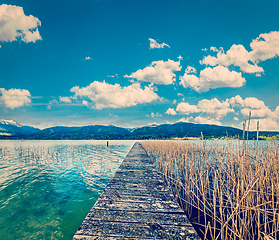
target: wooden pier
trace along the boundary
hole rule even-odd
[[[152,161],[148,156],[143,148],[139,143],[135,143],[116,173],[107,186],[73,237],[74,240],[86,239],[95,240],[113,239],[117,240],[124,239],[180,239],[195,240],[200,239],[196,232],[183,211],[175,200],[173,195],[164,182],[161,175],[156,169]]]

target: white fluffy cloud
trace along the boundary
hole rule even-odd
[[[90,60],[94,60],[89,56],[88,56],[84,58],[85,61]]]
[[[200,112],[200,111],[197,107],[196,105],[191,105],[188,103],[182,102],[178,104],[176,108],[176,111],[180,113],[180,114],[184,114],[189,115],[187,114],[193,113]]]
[[[246,117],[248,117],[250,112],[251,111],[253,118],[266,118],[273,115],[272,111],[266,107],[264,108],[251,110],[250,108],[244,108],[240,110],[241,114]]]
[[[202,124],[218,125],[222,125],[220,121],[218,121],[215,119],[214,119],[207,117],[198,116],[194,118],[191,116],[192,117],[182,118],[178,121],[181,122],[186,122]]]
[[[215,98],[210,100],[204,99],[199,101],[197,105],[191,105],[187,102],[182,102],[177,105],[176,110],[179,114],[185,114],[187,115],[193,113],[202,113],[206,114],[211,117],[213,117],[218,120],[221,119],[229,113],[234,111],[234,109],[230,108],[230,104],[229,104],[228,100],[220,102],[218,99]]]
[[[88,107],[88,101],[84,100],[83,99],[82,104]]]
[[[49,101],[49,106],[48,104],[47,109],[51,110],[51,106],[54,105],[58,104],[58,101],[56,99],[52,99],[54,100]]]
[[[263,130],[274,130],[278,131],[279,129],[279,107],[278,105],[274,111],[273,111],[266,106],[264,102],[254,97],[248,97],[244,99],[243,99],[238,95],[236,96],[226,100],[231,106],[235,108],[235,112],[238,107],[240,112],[245,118],[248,118],[251,110],[251,118],[250,129],[252,130],[256,130],[256,125],[258,120],[260,123],[260,129]],[[239,120],[236,116],[233,120]]]
[[[170,46],[168,44],[164,43],[161,44],[157,43],[157,41],[151,38],[149,38],[150,44],[150,49],[159,48],[164,48],[165,46],[170,48]]]
[[[221,46],[220,49],[217,48],[213,46],[211,48],[210,46],[210,51],[217,52],[222,52],[223,50],[223,49]]]
[[[49,101],[49,104],[58,104],[58,101],[56,99],[52,99],[54,100]]]
[[[0,99],[5,105],[8,108],[12,109],[24,106],[25,105],[29,105],[27,104],[31,103],[31,98],[30,100],[31,95],[29,91],[28,90],[20,89],[13,89],[5,90],[4,88],[0,88],[0,93],[1,91],[2,95]]]
[[[218,125],[222,125],[221,122],[213,118],[198,116],[194,118],[193,117],[193,122],[201,124],[207,124]]]
[[[176,62],[172,60],[168,59],[168,61],[153,61],[150,66],[145,67],[144,69],[140,69],[130,75],[126,75],[123,77],[129,78],[133,78],[138,80],[152,83],[168,85],[173,83],[175,80],[176,74],[173,73],[176,71],[181,71],[182,66],[180,66],[180,60]]]
[[[41,26],[41,23],[39,19],[31,15],[27,16],[25,15],[22,7],[10,5],[2,4],[0,7],[0,41],[7,42],[15,41],[17,40],[21,40],[25,42],[35,42],[42,39],[38,30],[38,26]]]
[[[202,64],[204,64],[212,66],[220,65],[228,67],[228,66],[232,65],[239,66],[241,71],[251,73],[259,72],[263,72],[263,69],[255,64],[249,64],[250,56],[249,52],[245,49],[243,45],[232,45],[232,47],[225,53],[222,51],[218,51],[217,56],[218,57],[209,56],[203,57],[205,58],[199,62]]]
[[[169,108],[165,113],[169,115],[176,115],[177,114],[175,110],[173,108]]]
[[[60,102],[69,103],[71,103],[72,102],[71,97],[61,97],[60,95],[59,100]]]
[[[205,92],[210,90],[208,89],[213,89],[225,87],[242,87],[245,82],[245,80],[240,73],[233,71],[229,71],[229,69],[225,67],[221,66],[217,66],[213,68],[208,67],[201,71],[200,73],[200,77],[195,76],[197,75],[189,74],[189,68],[188,66],[186,70],[184,76],[180,76],[180,85],[181,85],[186,88],[189,87],[193,88],[195,91],[200,92]],[[193,71],[192,69],[191,74]]]
[[[237,96],[230,98],[229,101],[232,106],[236,106],[238,105],[245,108],[256,109],[266,108],[266,106],[264,102],[254,97],[248,97],[244,99],[242,99],[238,94]]]
[[[238,95],[230,98],[220,102],[217,98],[209,99],[203,99],[199,101],[196,105],[191,105],[187,102],[182,102],[177,104],[176,109],[170,107],[165,113],[170,115],[183,114],[197,114],[200,116],[192,116],[182,119],[185,121],[197,123],[216,124],[221,126],[221,121],[228,113],[233,113],[238,116],[241,114],[245,120],[248,118],[251,110],[251,130],[254,129],[255,131],[256,123],[259,119],[261,127],[261,130],[279,130],[279,106],[273,111],[266,106],[264,102],[254,97],[248,97],[244,99]],[[234,116],[233,120],[239,121],[238,117]]]
[[[252,51],[248,52],[243,45],[237,45],[233,44],[229,50],[225,54],[223,50],[217,50],[215,47],[217,53],[217,57],[211,56],[207,56],[202,59],[200,63],[212,66],[221,65],[227,67],[231,65],[238,66],[241,71],[249,73],[259,73],[264,71],[262,67],[257,66],[257,63],[273,58],[279,55],[279,32],[274,31],[269,33],[261,34],[257,38],[253,40],[250,44]]]
[[[197,73],[197,71],[194,67],[188,66],[187,65],[187,69],[186,67],[185,73],[190,74],[188,73],[195,74]]]
[[[119,78],[119,75],[117,74],[115,75],[107,75],[107,77],[108,77],[115,78],[113,77]]]
[[[273,118],[265,118],[261,119],[251,119],[249,129],[252,131],[256,131],[257,129],[257,123],[259,120],[259,127],[260,131],[278,131],[279,129],[279,119]],[[241,126],[242,128],[242,124],[241,122]]]
[[[257,118],[255,119],[261,118],[276,117],[276,108],[274,112],[273,112],[266,106],[264,102],[253,97],[248,97],[244,99],[243,99],[238,95],[234,97],[233,97],[228,100],[229,102],[232,106],[236,106],[241,108],[240,111],[243,116],[248,117],[251,110],[252,116],[252,118]]]
[[[154,91],[152,86],[146,87],[142,89],[139,83],[135,83],[126,87],[122,87],[118,84],[113,85],[109,84],[104,81],[102,82],[94,81],[88,86],[81,88],[77,86],[73,87],[70,91],[75,93],[75,97],[80,98],[86,98],[91,100],[95,104],[92,108],[100,110],[106,108],[122,108],[131,107],[143,103],[148,103],[153,101],[159,99],[159,97]],[[88,101],[86,104],[85,105],[88,105]]]
[[[230,108],[230,105],[227,100],[225,101],[220,102],[217,98],[214,98],[210,100],[204,99],[200,101],[199,102],[197,106],[201,113],[202,112],[208,114],[215,117],[217,119],[219,119],[227,115],[228,113],[233,112],[234,112],[234,109]]]
[[[269,33],[261,34],[249,44],[252,50],[250,53],[250,60],[255,63],[269,59],[271,59],[277,56],[279,56],[279,31],[274,31]]]
[[[152,112],[151,112],[150,116],[153,118],[163,117],[162,116],[162,115],[157,112],[156,114]]]

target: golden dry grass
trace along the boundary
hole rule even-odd
[[[201,144],[173,141],[145,141],[141,143],[148,153],[156,162],[158,169],[162,172],[165,179],[175,194],[177,199],[185,210],[193,224],[197,227],[199,232],[204,235],[204,239],[279,239],[279,170],[278,147],[274,144],[269,143],[264,147],[258,148],[256,144],[243,146],[239,141],[229,141],[226,145],[218,146],[213,144],[209,145],[204,140]]]

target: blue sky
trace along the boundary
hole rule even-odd
[[[73,0],[47,1],[7,1],[0,3],[0,119],[13,119],[21,123],[41,128],[59,125],[69,126],[92,125],[96,124],[135,127],[152,124],[173,123],[179,121],[198,123],[207,123],[241,128],[242,122],[247,119],[250,111],[252,115],[251,128],[255,129],[257,121],[260,121],[260,130],[279,130],[279,27],[279,1],[189,1],[129,0],[123,1],[115,0],[77,1]]]

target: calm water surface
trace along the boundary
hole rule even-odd
[[[109,147],[106,146],[106,141],[60,141],[0,141],[0,239],[71,239],[73,235],[108,183],[131,148],[135,141],[109,141]]]

